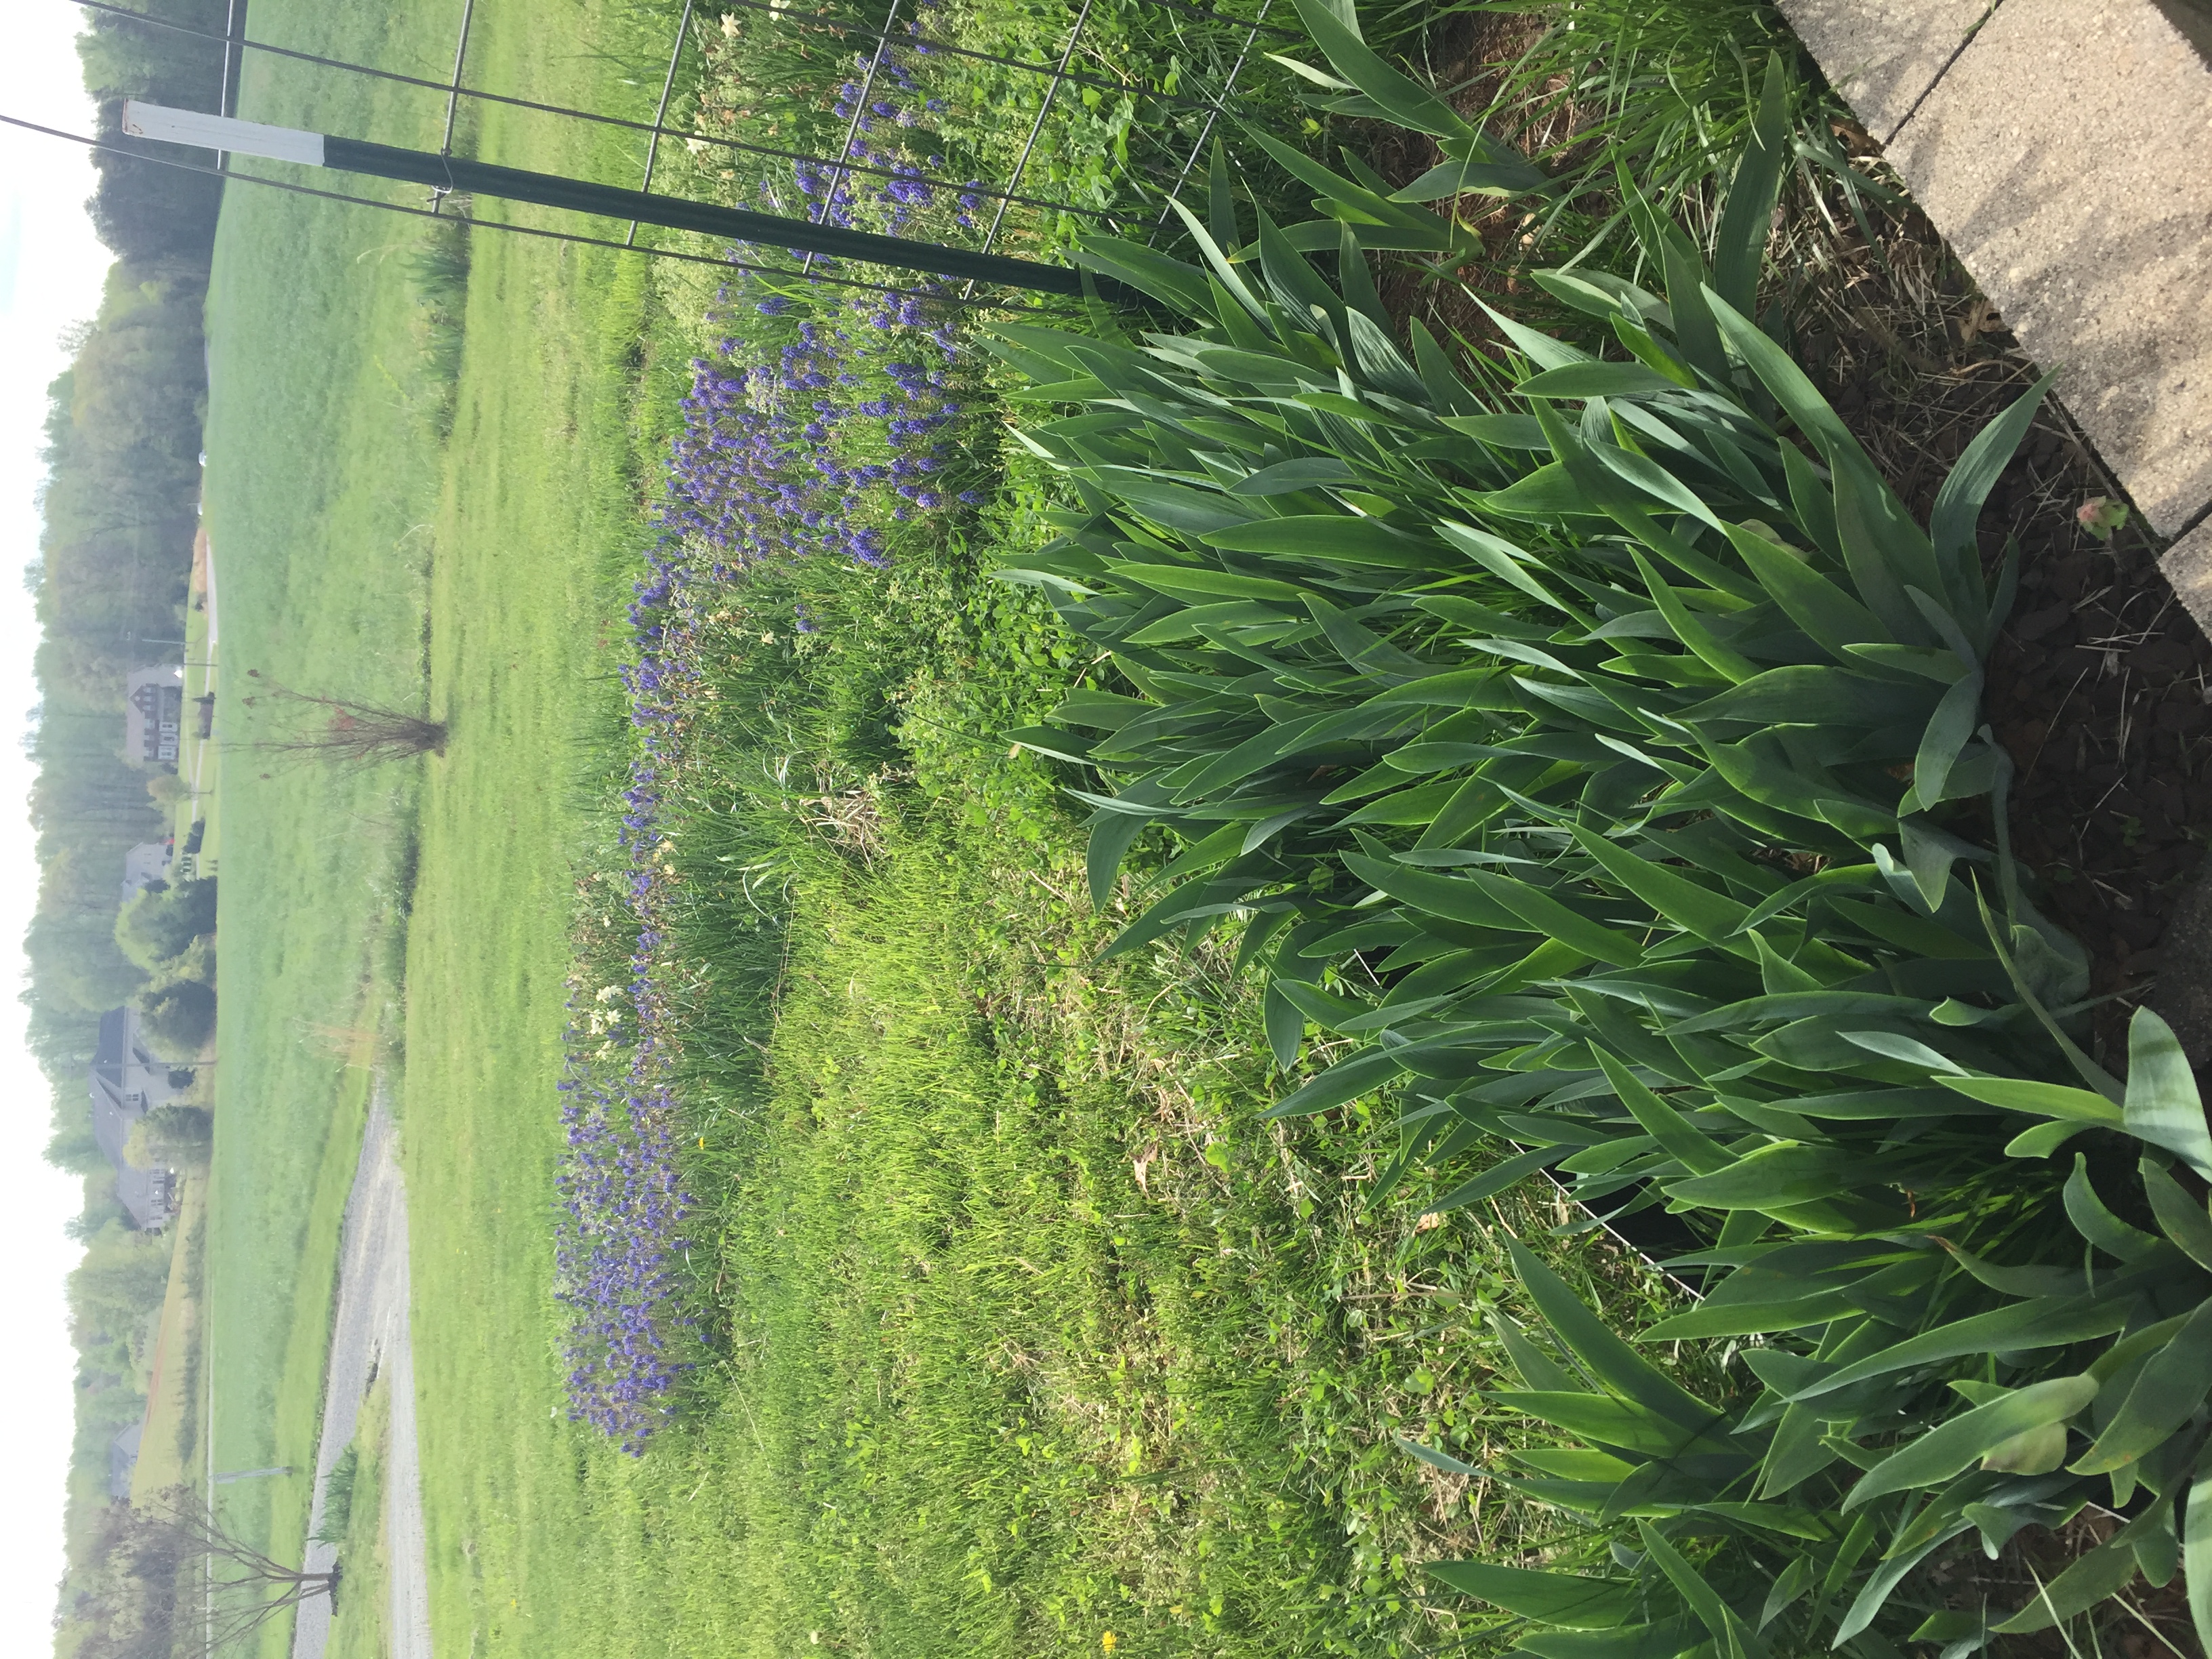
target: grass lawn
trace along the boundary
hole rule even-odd
[[[430,766],[417,1023],[408,1033],[435,1063],[410,1138],[416,1202],[434,1559],[448,1597],[482,1518],[475,1474],[512,1414],[513,1369],[539,1363],[547,1393],[544,1249],[550,1054],[566,952],[564,885],[580,709],[591,706],[599,490],[585,428],[626,413],[632,376],[603,386],[597,305],[611,259],[583,270],[542,244],[482,239],[470,356],[479,365],[449,448],[437,434],[406,260],[422,234],[410,222],[237,187],[226,210],[216,263],[207,519],[216,548],[224,663],[222,1042],[210,1269],[216,1468],[309,1467],[321,1398],[338,1227],[357,1150],[370,1073],[350,1065],[398,976],[383,971],[412,892],[421,768],[337,772],[246,748],[308,724],[275,686],[407,707],[430,699],[456,726],[451,760]],[[635,105],[645,58],[665,52],[674,18],[651,6],[563,15],[479,8],[471,66],[483,80],[577,102]],[[435,146],[441,101],[258,62],[244,87],[243,114]],[[276,3],[256,9],[259,37],[422,74],[450,59],[455,12],[428,4],[364,12]],[[297,1547],[306,1522],[307,1481],[298,1476],[223,1486],[228,1521],[282,1556]],[[634,155],[549,156],[536,130],[519,138],[539,160],[635,167]],[[578,45],[636,47],[639,62],[614,63]],[[635,339],[640,287],[617,349]],[[489,1286],[476,1265],[506,1253]]]
[[[310,1466],[321,1396],[339,1222],[358,1147],[369,1074],[349,1063],[384,995],[372,978],[375,938],[394,923],[411,840],[410,784],[404,770],[341,773],[247,746],[300,728],[270,684],[386,702],[420,699],[427,521],[435,498],[435,440],[410,406],[411,301],[389,256],[410,232],[382,216],[234,186],[219,233],[209,324],[211,363],[205,523],[216,547],[224,653],[220,1042],[207,1279],[216,1468]],[[417,70],[451,53],[448,19],[412,10],[275,3],[256,9],[258,35]],[[255,60],[243,85],[243,114],[282,122],[312,108],[327,125],[410,140],[434,131],[384,88]],[[298,1476],[222,1486],[228,1521],[283,1553],[297,1547],[305,1525],[307,1481]]]
[[[205,1203],[205,1181],[188,1175],[183,1182],[177,1214],[171,1226],[173,1241],[169,1277],[156,1334],[153,1373],[149,1378],[145,1430],[131,1482],[133,1500],[142,1503],[172,1487],[190,1483],[198,1472],[193,1463],[201,1439],[201,1394],[204,1376],[201,1349]]]

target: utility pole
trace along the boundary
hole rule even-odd
[[[130,100],[125,105],[122,130],[130,136],[414,183],[446,192],[465,192],[704,234],[740,243],[799,250],[817,257],[859,261],[951,278],[1073,296],[1084,292],[1081,275],[1072,269],[549,174]]]

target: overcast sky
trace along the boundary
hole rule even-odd
[[[56,1590],[63,1564],[62,1504],[71,1431],[73,1352],[68,1341],[62,1283],[80,1254],[63,1228],[81,1205],[81,1185],[42,1160],[52,1123],[48,1085],[24,1048],[21,939],[35,901],[37,872],[26,805],[32,774],[21,742],[36,695],[31,669],[38,625],[19,574],[35,553],[40,527],[34,503],[46,386],[66,363],[56,338],[69,323],[94,314],[110,257],[94,237],[82,204],[92,191],[92,172],[82,149],[0,125],[0,1330],[6,1333],[6,1362],[0,1364],[0,1422],[8,1425],[9,1477],[0,1501],[0,1651],[28,1656],[50,1650]],[[81,16],[76,8],[52,0],[11,5],[9,49],[0,55],[0,112],[82,133],[91,129],[72,43]]]

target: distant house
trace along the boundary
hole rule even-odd
[[[126,903],[152,882],[168,879],[172,866],[173,838],[135,845],[125,853],[122,897]]]
[[[125,1152],[132,1128],[149,1111],[167,1103],[175,1092],[169,1085],[167,1066],[150,1053],[140,1028],[138,1011],[126,1006],[102,1015],[100,1038],[89,1078],[92,1121],[96,1143],[117,1171],[115,1191],[118,1200],[139,1228],[155,1232],[165,1227],[174,1212],[174,1178],[170,1171],[137,1169],[131,1164]]]
[[[180,752],[184,698],[182,666],[169,665],[134,670],[128,679],[126,693],[125,752],[129,758],[148,763],[174,765]]]

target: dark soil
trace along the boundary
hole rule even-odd
[[[2091,962],[2097,1045],[2118,1063],[2129,1014],[2153,989],[2168,917],[2203,852],[2202,825],[2212,820],[2212,647],[2157,568],[2154,544],[2134,520],[2103,544],[2080,526],[2075,511],[2092,497],[2126,501],[2060,407],[2048,404],[1991,495],[1980,526],[1985,562],[1994,574],[2011,545],[2021,562],[2019,596],[1991,662],[1984,714],[2017,767],[2009,823],[2016,856],[2039,877],[2038,901],[2085,945]],[[1800,320],[1800,357],[1923,522],[1946,472],[1972,434],[2031,385],[2037,372],[1924,216],[1908,210],[1878,221],[1879,255],[1852,234],[1820,239]]]
[[[2106,1509],[2088,1508],[2055,1531],[2036,1526],[2020,1532],[1994,1562],[1987,1558],[1974,1534],[1944,1553],[1923,1575],[1923,1589],[1953,1609],[2007,1608],[2024,1605],[2075,1561],[2112,1538],[2124,1521]],[[2197,1659],[2202,1656],[2180,1572],[2166,1584],[2154,1587],[2139,1578],[2126,1595],[2093,1612],[2094,1644],[2087,1650],[2091,1659]],[[1992,1659],[2083,1659],[2079,1632],[2046,1631],[1996,1638],[1988,1650]]]

